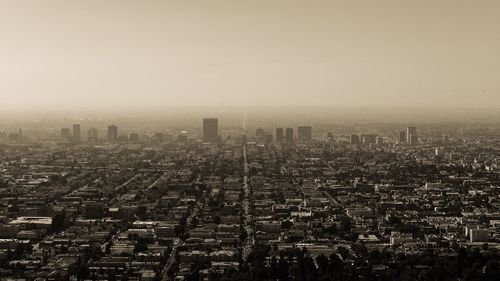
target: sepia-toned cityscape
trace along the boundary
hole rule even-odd
[[[500,33],[500,1],[436,0],[325,1],[273,0],[139,1],[117,0],[0,0],[0,211],[0,281],[216,281],[220,280],[265,281],[390,281],[467,281],[500,280]]]

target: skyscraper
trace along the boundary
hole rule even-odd
[[[118,127],[115,125],[110,125],[109,127],[108,125],[107,138],[109,142],[115,142],[117,141],[118,131]]]
[[[418,140],[417,134],[417,130],[416,127],[412,126],[408,126],[410,127],[407,127],[406,138],[408,144],[411,145],[416,145]]]
[[[293,144],[294,142],[294,137],[293,128],[286,128],[285,134],[286,142],[290,144]]]
[[[279,143],[283,142],[284,136],[284,132],[283,128],[276,128],[276,142]]]
[[[79,143],[81,139],[81,137],[80,124],[74,124],[73,127],[73,141],[77,143]]]
[[[312,139],[312,127],[308,126],[301,126],[303,127],[298,127],[298,140],[301,141],[311,141]]]
[[[203,142],[212,143],[216,143],[219,141],[218,126],[218,119],[216,118],[204,118],[203,121]]]
[[[400,144],[404,144],[407,143],[406,134],[406,132],[402,131],[400,131],[399,138],[399,142]]]
[[[260,128],[257,128],[256,131],[255,136],[256,134],[256,139],[258,143],[263,143],[264,141],[265,132],[264,129]]]
[[[69,141],[70,139],[71,132],[70,128],[62,128],[61,131],[61,139]]]

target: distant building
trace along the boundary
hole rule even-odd
[[[408,144],[411,145],[416,145],[418,141],[417,132],[417,131],[416,127],[410,126],[411,127],[407,127],[406,138]]]
[[[218,119],[216,118],[204,118],[203,121],[203,142],[210,143],[218,143],[219,139],[218,126]]]
[[[79,143],[81,141],[81,137],[80,124],[74,124],[73,127],[73,141],[77,143]]]
[[[61,139],[68,141],[71,139],[71,132],[70,128],[62,128],[61,131]]]
[[[298,127],[298,140],[301,141],[311,141],[312,139],[312,127],[310,126],[301,126],[303,127]]]
[[[407,143],[406,132],[404,131],[400,131],[399,136],[399,144],[405,144]]]
[[[350,144],[356,145],[360,144],[360,138],[359,136],[355,134],[351,134],[350,137]]]
[[[488,242],[489,238],[489,230],[485,229],[471,229],[470,232],[470,241],[471,243],[478,242]]]
[[[257,142],[261,143],[263,142],[265,137],[265,133],[264,129],[260,128],[257,128],[256,131],[256,135],[255,133],[257,141]]]
[[[118,127],[115,125],[110,125],[109,127],[108,125],[107,138],[109,142],[115,142],[117,141],[118,133]]]
[[[276,128],[276,142],[278,143],[282,143],[284,139],[284,132],[283,128]]]
[[[374,134],[362,134],[361,137],[361,142],[364,144],[376,144],[377,139],[378,135]]]
[[[294,137],[293,128],[286,128],[285,133],[286,142],[290,144],[293,144],[294,142]]]
[[[97,143],[98,141],[98,130],[95,128],[90,128],[88,131],[87,135],[87,139],[89,143]]]

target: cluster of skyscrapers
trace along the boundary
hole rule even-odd
[[[294,134],[294,128],[275,128],[275,143],[284,143],[293,144],[296,140]],[[308,126],[298,127],[298,131],[297,140],[300,142],[306,142],[312,140],[312,127]],[[269,144],[273,142],[273,137],[272,133],[267,133],[263,128],[257,128],[256,131],[256,138],[257,142],[266,143],[264,144]]]
[[[312,126],[299,126],[297,129],[297,136],[295,137],[294,128],[284,128],[280,127],[275,129],[275,134],[270,133],[261,128],[257,128],[255,133],[256,141],[263,144],[280,143],[294,144],[296,142],[308,142],[312,140]],[[219,143],[220,139],[218,118],[203,118],[203,135],[202,139],[204,143]],[[350,143],[355,145],[358,144],[384,144],[384,139],[376,134],[352,134],[350,137]],[[74,143],[81,143],[81,128],[80,124],[74,124],[72,128],[61,128],[61,139]],[[406,130],[399,133],[399,144],[418,145],[418,140],[417,129],[413,126],[408,126]],[[120,141],[122,137],[118,135],[118,126],[110,124],[107,128],[107,133],[106,138],[108,142],[113,143]],[[87,141],[90,143],[99,143],[98,129],[94,128],[89,128],[87,135]],[[139,142],[139,135],[136,133],[131,133],[130,136],[125,136],[130,141]],[[333,134],[327,133],[327,140],[333,139]],[[180,136],[184,138],[188,138],[185,131]],[[246,143],[247,139],[244,135],[242,142]],[[161,137],[156,134],[153,138]]]
[[[350,143],[355,145],[360,144],[383,144],[384,139],[376,134],[364,134],[358,135],[353,133],[350,137]],[[418,140],[417,129],[413,126],[409,126],[406,130],[399,133],[399,143],[401,144],[414,145],[418,145]]]
[[[80,124],[73,124],[72,129],[68,128],[62,128],[60,134],[62,140],[74,143],[79,143],[82,141],[81,136],[81,128]],[[116,142],[118,138],[118,127],[115,125],[109,125],[107,132],[107,140],[110,142]],[[98,132],[97,128],[90,128],[87,132],[87,141],[90,143],[96,143],[99,141]]]
[[[271,144],[274,139],[276,143],[286,143],[293,144],[296,140],[300,142],[306,142],[312,140],[312,126],[300,126],[297,130],[297,139],[295,139],[294,132],[294,128],[276,128],[274,138],[272,133],[267,132],[262,128],[257,128],[255,132],[256,141],[260,143]],[[218,118],[203,118],[203,142],[208,143],[216,143],[220,141],[218,122]],[[246,136],[243,136],[243,142],[246,143]]]

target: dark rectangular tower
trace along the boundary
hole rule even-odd
[[[212,143],[216,143],[219,141],[218,126],[218,119],[216,118],[204,118],[203,121],[203,142]]]

